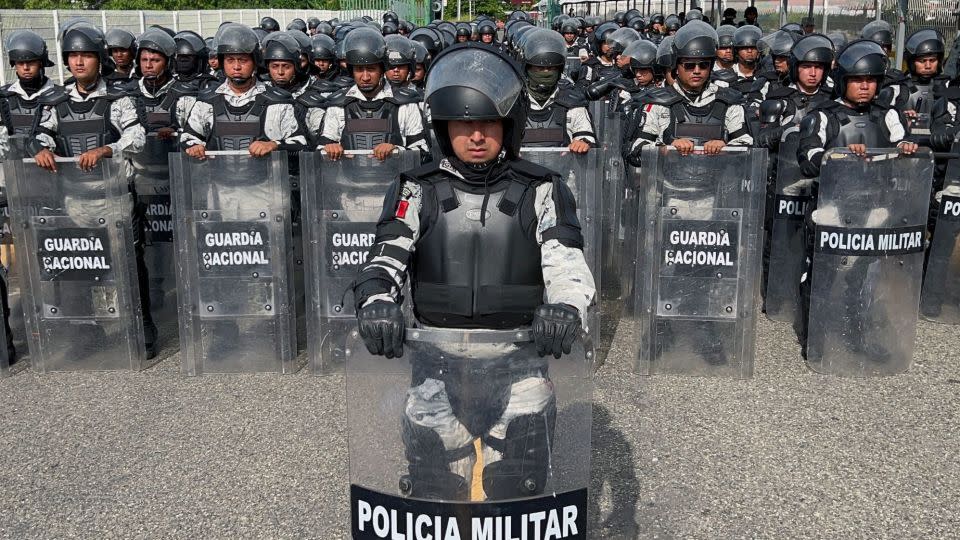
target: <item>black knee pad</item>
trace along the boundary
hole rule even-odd
[[[402,429],[409,474],[400,478],[400,492],[406,496],[435,500],[467,500],[469,493],[469,487],[465,479],[449,470],[449,463],[470,454],[472,446],[465,448],[463,456],[455,452],[448,452],[439,436],[435,431],[416,424],[404,416]]]
[[[512,421],[508,426],[505,438],[501,440],[489,438],[484,440],[488,445],[502,453],[502,459],[486,466],[483,473],[484,490],[489,500],[496,500],[537,495],[544,491],[551,461],[550,450],[552,445],[556,416],[556,401],[552,399],[541,413],[521,416]]]

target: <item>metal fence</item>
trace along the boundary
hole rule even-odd
[[[14,70],[7,64],[3,50],[5,37],[14,30],[27,29],[34,31],[46,40],[52,58],[57,66],[54,72],[47,71],[49,76],[62,82],[65,76],[65,68],[59,60],[58,30],[65,21],[79,17],[87,20],[105,31],[110,28],[122,28],[136,35],[152,25],[161,25],[177,31],[192,30],[203,36],[212,36],[222,22],[233,22],[250,25],[257,25],[262,17],[271,16],[284,27],[295,18],[306,19],[313,16],[325,21],[335,18],[347,20],[367,15],[379,21],[381,15],[388,10],[396,11],[401,19],[410,20],[418,24],[425,24],[426,0],[354,0],[341,2],[342,11],[265,9],[236,10],[174,11],[107,11],[85,10],[0,10],[0,55],[4,60],[0,75],[0,85],[15,79]]]

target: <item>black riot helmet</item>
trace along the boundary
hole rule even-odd
[[[320,22],[319,18],[315,17],[310,17],[306,20],[307,24],[308,30],[314,30],[319,26]]]
[[[863,27],[860,34],[860,38],[873,41],[885,49],[888,50],[892,49],[893,43],[893,31],[891,25],[885,21],[881,20],[868,23]]]
[[[419,41],[409,40],[414,50],[414,60],[415,64],[423,64],[425,68],[428,68],[430,63],[430,55],[428,51]]]
[[[635,75],[638,70],[643,69],[657,70],[657,57],[658,47],[650,41],[641,39],[630,43],[623,52],[622,56],[629,58],[629,65],[631,72]]]
[[[549,67],[550,66],[563,66],[566,58],[566,44],[561,35],[555,31],[544,28],[535,28],[526,35],[522,52],[523,60],[526,65]]]
[[[381,28],[381,34],[384,36],[394,35],[398,34],[399,29],[397,25],[392,22],[388,21],[384,22]]]
[[[521,20],[529,22],[531,17],[525,12],[520,10],[516,10],[508,16],[508,20]]]
[[[763,53],[773,57],[789,57],[792,49],[797,39],[797,35],[792,32],[780,29],[760,39],[759,45],[763,48]]]
[[[617,11],[614,15],[612,21],[622,28],[626,25],[627,18],[626,17],[626,13],[622,11]]]
[[[465,37],[468,42],[472,34],[472,29],[469,24],[465,23],[459,23],[456,27],[456,31],[455,33],[456,39],[459,43],[461,37]]]
[[[559,32],[562,25],[565,20],[569,19],[569,15],[561,14],[553,17],[550,27],[552,29]]]
[[[299,18],[295,18],[287,25],[286,30],[289,31],[298,31],[306,34],[308,28],[306,22]]]
[[[251,28],[262,45],[265,38],[271,33],[258,27]]]
[[[635,30],[629,27],[625,27],[617,29],[613,32],[608,34],[605,41],[610,50],[610,54],[615,57],[620,55],[626,48],[630,44],[641,39],[639,33]]]
[[[632,29],[639,33],[644,31],[646,29],[647,25],[646,21],[644,20],[642,16],[634,16],[627,21],[627,26]]]
[[[877,42],[867,39],[859,39],[849,43],[837,56],[834,78],[837,83],[836,87],[838,94],[842,96],[846,89],[847,78],[855,76],[868,76],[876,78],[878,83],[882,83],[889,64],[889,60],[885,52]]]
[[[51,67],[55,64],[50,60],[46,42],[37,34],[28,30],[15,30],[7,39],[4,45],[8,58],[10,66],[13,67],[17,61],[24,62],[39,60],[41,63],[41,67]]]
[[[675,59],[686,58],[695,58],[714,59],[717,55],[717,43],[718,39],[716,31],[708,24],[702,21],[692,21],[685,25],[675,34],[672,46]]]
[[[718,39],[718,48],[729,48],[734,46],[734,36],[737,30],[737,27],[727,24],[719,26],[717,29]]]
[[[268,16],[261,19],[259,27],[263,30],[267,32],[275,32],[280,31],[280,27],[279,22],[275,19]]]
[[[734,35],[733,46],[735,49],[746,48],[758,48],[762,33],[758,27],[751,25],[745,25],[736,29]]]
[[[833,44],[835,51],[839,51],[847,45],[848,40],[845,34],[841,32],[831,32],[828,36],[830,40]]]
[[[942,71],[942,65],[945,53],[945,47],[942,35],[934,29],[927,28],[918,30],[912,33],[907,39],[904,46],[904,57],[907,63],[908,70],[912,73],[914,69],[913,60],[916,58],[929,55],[936,55],[939,61],[938,68],[938,73]]]
[[[798,74],[797,69],[800,63],[816,63],[825,65],[825,74],[830,71],[835,55],[833,44],[831,40],[825,35],[818,33],[813,33],[800,38],[794,45],[791,51],[790,58],[790,79],[797,80]],[[826,81],[826,74],[823,81]]]
[[[310,57],[311,61],[318,60],[325,60],[336,61],[336,45],[334,41],[330,36],[323,34],[317,34],[311,38],[311,52]]]
[[[177,49],[176,41],[167,33],[161,29],[157,28],[149,28],[137,38],[137,53],[135,61],[135,71],[137,75],[142,76],[140,65],[140,52],[146,50],[155,52],[161,54],[166,57],[166,70],[168,74],[173,71],[173,62]]]
[[[136,46],[135,44],[136,40],[135,36],[131,33],[125,30],[117,28],[112,28],[105,33],[104,38],[108,50],[116,48],[122,49],[135,50]]]
[[[657,13],[650,17],[650,23],[651,25],[656,24],[661,24],[661,25],[665,23],[665,19],[664,15]]]
[[[478,23],[477,32],[479,36],[488,35],[493,35],[495,40],[497,32],[496,22],[485,20]]]
[[[602,25],[602,20],[597,16],[592,15],[588,16],[584,19],[584,28],[590,28],[595,30],[601,23]]]
[[[681,26],[681,22],[679,18],[675,15],[671,14],[665,18],[664,23],[665,28],[668,33],[678,31]]]
[[[599,55],[601,51],[601,44],[605,42],[609,34],[619,29],[619,26],[613,22],[605,22],[596,27],[593,34],[593,43],[594,49]]]
[[[661,71],[672,71],[676,66],[676,61],[677,59],[673,47],[675,36],[665,36],[661,41],[657,48],[657,59],[656,63],[660,67]]]
[[[412,40],[418,42],[425,47],[432,57],[435,57],[443,48],[443,42],[438,32],[430,28],[418,28],[411,33],[408,37]]]
[[[312,51],[312,44],[310,36],[302,32],[296,31],[287,31],[286,33],[295,39],[298,44],[299,50],[303,58],[309,58]]]
[[[300,64],[300,47],[298,42],[293,36],[286,32],[274,32],[265,37],[262,44],[264,65],[268,65],[272,61],[284,61],[291,62],[299,72]]]
[[[431,112],[433,125],[442,154],[449,156],[454,155],[447,130],[447,120],[503,120],[503,149],[510,160],[518,157],[526,115],[527,100],[524,91],[524,77],[517,68],[516,64],[493,48],[464,44],[447,49],[435,58],[427,75],[424,95]]]
[[[570,33],[572,34],[579,35],[581,28],[579,20],[574,18],[567,18],[561,25],[559,30],[560,34],[566,34]]]
[[[177,46],[176,55],[197,56],[206,59],[208,54],[207,44],[200,35],[192,31],[186,30],[175,34],[174,39]]]
[[[395,24],[399,24],[399,18],[396,12],[392,11],[386,11],[382,16],[381,21],[384,23],[391,22]]]
[[[699,9],[693,8],[686,12],[684,19],[684,25],[691,21],[698,20],[703,21],[704,19],[703,13]]]
[[[321,34],[333,37],[334,33],[333,26],[327,22],[322,21],[316,26],[317,34]]]
[[[251,56],[256,65],[262,66],[262,62],[260,42],[256,33],[249,27],[236,23],[227,23],[220,27],[215,37],[217,45],[217,55],[221,66],[225,65],[224,60],[224,56],[230,54],[246,54]]]
[[[108,75],[115,70],[114,64],[107,51],[105,40],[102,32],[94,27],[83,24],[76,24],[68,29],[64,34],[61,43],[62,60],[64,65],[68,65],[69,52],[81,52],[96,53],[99,57],[101,75]]]
[[[416,67],[416,56],[413,42],[404,36],[396,35],[385,36],[386,52],[386,62],[389,67],[408,65],[410,69],[410,75],[412,76]]]
[[[781,31],[789,32],[798,38],[804,35],[803,27],[798,23],[787,23],[780,28]]]
[[[344,39],[344,56],[349,66],[380,64],[384,65],[386,58],[386,44],[382,35],[377,31],[371,28],[359,28],[349,33]]]

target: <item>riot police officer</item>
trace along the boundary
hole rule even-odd
[[[596,142],[585,94],[581,88],[568,83],[559,84],[565,60],[565,45],[562,37],[556,32],[546,29],[534,29],[526,41],[523,52],[527,93],[529,97],[529,106],[523,138],[523,146],[557,147],[568,146],[573,153],[586,153]]]
[[[277,32],[269,35],[262,41],[263,57],[270,84],[286,91],[296,98],[303,94],[309,87],[309,76],[305,69],[301,69],[300,58],[300,47],[296,39],[287,32]]]
[[[261,18],[259,28],[260,28],[268,33],[276,32],[280,31],[280,27],[279,22],[275,19],[268,16]]]
[[[902,111],[911,123],[912,131],[924,130],[929,131],[934,101],[948,83],[948,78],[942,74],[942,69],[945,51],[945,44],[940,33],[932,29],[920,29],[907,38],[904,49],[904,58],[908,69],[907,75],[902,84],[893,87],[895,91],[904,90],[894,99],[895,106]],[[929,146],[929,136],[916,140],[924,146]]]
[[[125,30],[115,28],[107,31],[105,36],[106,44],[110,55],[113,60],[115,67],[113,71],[105,76],[109,84],[120,84],[124,83],[129,79],[135,77],[134,68],[134,64],[136,49],[136,39],[133,34]]]
[[[734,51],[736,59],[733,69],[738,78],[737,84],[731,86],[744,94],[748,93],[756,77],[760,56],[758,45],[762,35],[758,27],[750,24],[746,24],[737,29],[734,35]]]
[[[390,84],[397,88],[416,90],[410,81],[416,66],[415,52],[412,41],[401,35],[385,36],[387,55],[387,65],[388,69],[385,75]]]
[[[336,54],[336,44],[332,38],[324,34],[318,34],[311,39],[311,58],[313,77],[312,86],[325,97],[352,84],[352,78],[341,73]]]
[[[217,37],[217,54],[227,80],[219,86],[202,92],[190,113],[183,133],[182,144],[187,154],[198,159],[206,159],[205,150],[248,150],[253,157],[262,157],[275,150],[299,151],[307,142],[296,116],[293,96],[288,92],[256,80],[256,70],[262,63],[262,53],[256,35],[250,28],[237,24],[227,24],[220,28]]]
[[[350,32],[344,40],[344,54],[355,81],[353,86],[330,95],[327,100],[328,106],[319,143],[332,159],[338,159],[344,150],[371,150],[378,159],[386,159],[396,146],[419,150],[424,153],[428,151],[419,105],[420,95],[416,91],[392,87],[386,80],[386,43],[380,33],[368,28],[361,28]]]
[[[72,74],[74,82],[62,90],[41,95],[40,102],[43,108],[37,117],[32,139],[27,143],[26,150],[41,168],[55,172],[57,168],[56,157],[77,157],[80,169],[92,169],[102,159],[123,153],[133,155],[143,150],[145,138],[142,111],[138,111],[135,101],[120,90],[109,87],[104,77],[112,71],[113,64],[108,55],[103,34],[93,26],[77,25],[65,31],[61,44],[62,59]],[[156,355],[157,330],[150,312],[149,279],[143,256],[143,209],[138,206],[133,209],[136,258],[147,356],[151,358]]]
[[[32,133],[35,119],[39,110],[38,97],[54,90],[55,84],[45,75],[45,68],[54,66],[49,56],[45,41],[38,35],[28,30],[17,30],[9,36],[5,44],[7,56],[11,67],[15,69],[17,80],[0,89],[0,99],[3,103],[0,107],[0,120],[9,135],[20,135],[27,136]]]
[[[907,122],[902,112],[892,108],[878,96],[888,69],[888,59],[884,50],[874,41],[862,39],[851,42],[837,57],[835,79],[837,99],[820,104],[802,119],[797,158],[801,173],[808,178],[818,178],[826,149],[844,146],[857,155],[865,155],[868,148],[883,148],[896,146],[902,154],[913,154],[919,146],[909,139]],[[809,270],[801,279],[802,312],[795,326],[805,355],[810,302],[811,278]],[[832,224],[826,209],[817,209],[817,186],[814,182],[812,203],[808,204],[808,262],[812,259],[813,226]],[[851,295],[843,301],[843,309],[855,311],[861,308],[857,298],[868,268],[854,266],[846,274]],[[887,353],[879,350],[871,350],[872,344],[860,341],[857,336],[848,336],[851,348],[882,358]]]
[[[497,45],[497,26],[493,21],[485,20],[478,23],[477,30],[479,37],[479,41],[484,44],[491,45]]]
[[[718,38],[718,43],[716,67],[717,70],[732,70],[735,64],[734,41],[734,36],[737,29],[734,25],[724,24],[717,28]]]
[[[674,36],[672,47],[676,63],[673,73],[675,80],[674,85],[652,90],[647,93],[637,137],[630,144],[626,159],[638,165],[642,147],[651,144],[672,146],[684,155],[692,153],[696,145],[702,145],[706,154],[719,153],[724,146],[748,146],[754,143],[746,123],[740,93],[717,85],[710,77],[716,55],[717,35],[714,29],[702,21],[691,21]]]
[[[180,81],[193,84],[197,92],[210,86],[220,84],[214,76],[208,73],[208,62],[209,53],[206,43],[201,36],[191,31],[181,31],[173,36],[177,47],[175,56],[171,67],[175,78]]]
[[[538,354],[559,357],[570,352],[583,318],[595,295],[594,282],[582,253],[583,240],[572,193],[557,174],[518,158],[524,115],[523,77],[510,60],[489,47],[461,47],[448,48],[435,59],[426,90],[443,159],[401,175],[388,192],[371,254],[358,274],[353,288],[360,333],[371,354],[402,357],[405,332],[400,292],[409,276],[418,326],[452,328],[513,329],[531,325]],[[488,501],[542,494],[547,478],[556,405],[546,359],[516,362],[504,350],[497,355],[470,361],[486,363],[471,376],[459,362],[415,361],[402,423],[409,474],[401,480],[401,492],[406,496],[442,500],[468,500],[474,441],[479,439],[484,457],[483,490]],[[472,76],[480,71],[487,76],[477,79]]]
[[[606,40],[608,36],[619,28],[614,22],[607,22],[598,26],[593,34],[592,44],[595,55],[582,63],[580,73],[577,79],[578,84],[586,86],[602,78],[619,76],[620,71],[615,62],[615,56]]]
[[[426,75],[430,60],[430,55],[426,48],[418,41],[410,40],[414,50],[414,70],[411,79],[411,83],[415,86],[418,91],[422,91],[425,84]]]
[[[581,29],[578,19],[571,18],[564,21],[560,28],[560,32],[566,44],[566,55],[572,57],[578,57],[584,60],[589,56],[586,48],[586,44],[580,36]]]
[[[794,33],[783,30],[779,30],[761,39],[764,43],[771,66],[756,75],[756,79],[749,91],[747,98],[749,102],[758,103],[764,100],[770,91],[790,84],[790,65],[791,51],[797,39]]]

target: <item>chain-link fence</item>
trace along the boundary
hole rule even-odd
[[[409,20],[419,24],[425,24],[427,4],[425,0],[354,0],[342,2],[342,11],[265,9],[186,11],[106,11],[84,10],[0,10],[0,54],[3,58],[3,67],[0,71],[0,85],[15,79],[14,70],[8,66],[2,49],[6,38],[13,30],[28,29],[39,34],[47,43],[51,58],[58,66],[47,72],[49,76],[62,82],[65,76],[65,68],[59,60],[58,29],[67,21],[73,18],[83,18],[106,31],[110,28],[121,28],[136,35],[153,25],[162,25],[175,31],[192,30],[205,37],[212,36],[222,22],[234,22],[249,25],[258,25],[261,18],[269,16],[277,20],[283,28],[295,18],[306,19],[313,16],[325,21],[335,18],[347,20],[367,15],[379,21],[382,14],[389,9],[395,11],[401,19]]]

